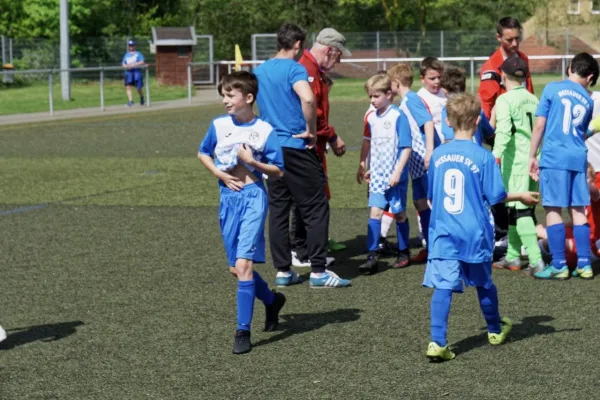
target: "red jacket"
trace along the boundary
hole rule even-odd
[[[308,80],[314,95],[317,111],[317,129],[318,143],[325,145],[328,141],[332,141],[336,139],[335,129],[329,123],[329,102],[328,98],[330,87],[327,82],[314,57],[309,50],[305,49],[299,61],[306,69],[308,73]]]
[[[480,74],[480,85],[478,91],[482,105],[482,108],[488,120],[491,116],[491,111],[494,106],[498,96],[506,92],[505,88],[501,82],[501,78],[500,67],[504,60],[502,52],[499,47],[482,66]],[[528,74],[525,81],[527,90],[533,94],[534,92],[530,72]],[[518,53],[520,57],[524,59],[529,66],[528,58],[525,54],[519,51]]]

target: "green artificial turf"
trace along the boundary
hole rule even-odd
[[[210,120],[223,111],[219,105],[172,111],[0,128],[0,322],[10,337],[0,345],[0,399],[507,399],[597,399],[599,309],[598,281],[537,282],[518,272],[494,271],[502,314],[511,317],[516,325],[506,345],[489,347],[474,290],[455,296],[449,326],[449,340],[458,358],[443,364],[430,364],[425,358],[429,326],[429,290],[421,288],[423,264],[402,270],[388,269],[394,259],[383,259],[381,273],[368,277],[358,276],[357,267],[363,262],[367,219],[366,188],[354,183],[366,101],[332,101],[332,122],[351,150],[342,158],[328,157],[333,197],[330,236],[348,245],[348,250],[334,254],[337,260],[333,270],[354,282],[350,289],[310,290],[307,283],[284,289],[287,299],[278,332],[261,333],[265,309],[259,302],[255,305],[252,352],[243,356],[231,355],[235,321],[235,282],[227,270],[217,219],[218,189],[215,181],[194,157]],[[269,259],[256,268],[270,284],[276,276]],[[410,207],[412,236],[416,235],[415,211]]]

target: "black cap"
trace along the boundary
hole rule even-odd
[[[508,75],[519,77],[526,77],[529,71],[528,67],[527,62],[523,59],[516,53],[505,60],[501,66],[500,65],[500,69]]]

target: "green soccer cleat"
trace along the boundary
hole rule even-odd
[[[549,280],[547,279],[564,280],[569,279],[569,270],[566,266],[560,269],[556,269],[553,265],[547,265],[544,269],[533,274],[533,278]]]
[[[331,252],[341,251],[346,249],[346,246],[340,243],[339,243],[332,239],[329,239],[328,242],[328,251]]]
[[[434,342],[430,342],[427,349],[426,356],[432,361],[438,362],[447,361],[451,360],[455,358],[455,353],[453,353],[447,345],[443,347]]]
[[[511,320],[504,316],[501,320],[501,333],[492,333],[488,332],[488,340],[491,345],[499,345],[505,342],[508,335],[512,329],[513,324]]]
[[[592,268],[590,265],[588,265],[581,268],[577,268],[573,270],[571,276],[575,277],[579,277],[583,279],[592,279],[594,276]]]

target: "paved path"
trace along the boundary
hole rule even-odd
[[[215,89],[202,89],[196,90],[196,95],[192,97],[191,104],[187,98],[179,100],[175,100],[158,102],[151,102],[151,107],[144,107],[137,105],[130,107],[124,105],[106,106],[104,112],[98,107],[55,111],[53,116],[50,116],[48,112],[20,114],[6,115],[0,116],[0,126],[5,125],[46,122],[68,119],[131,113],[150,112],[163,110],[184,108],[210,104],[218,104],[221,100]]]

